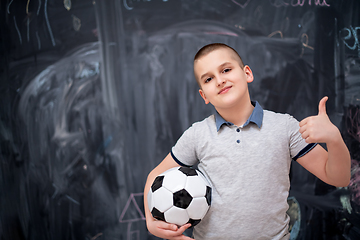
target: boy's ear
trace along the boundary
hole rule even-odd
[[[209,102],[209,101],[206,97],[203,91],[201,90],[203,89],[199,89],[199,92],[205,103],[206,104],[210,103]]]
[[[244,71],[247,77],[247,81],[248,83],[253,82],[254,78],[252,71],[248,65],[247,64],[244,68]]]

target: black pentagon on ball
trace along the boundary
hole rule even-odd
[[[183,189],[179,191],[178,191],[173,194],[173,202],[174,206],[184,209],[186,209],[188,207],[192,200],[192,196],[184,189]]]
[[[211,187],[207,186],[206,191],[205,197],[207,202],[210,207],[211,203]]]
[[[182,172],[187,176],[196,176],[198,175],[195,169],[187,167],[180,167],[178,170]]]
[[[152,191],[153,192],[154,192],[161,187],[162,187],[162,183],[163,183],[164,176],[157,176],[154,181],[151,187]]]
[[[165,221],[164,213],[160,212],[158,209],[154,208],[153,209],[151,212],[154,218],[158,219],[159,220]]]
[[[187,222],[190,223],[192,227],[196,226],[199,222],[200,223],[201,220],[197,220],[191,219]]]

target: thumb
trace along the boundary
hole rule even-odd
[[[318,110],[319,110],[318,115],[324,114],[328,114],[326,112],[326,103],[328,99],[328,97],[326,96],[322,98],[319,103]]]

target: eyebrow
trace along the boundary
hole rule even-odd
[[[222,68],[227,65],[232,63],[228,62],[226,62],[218,66],[218,68]],[[209,72],[206,73],[202,75],[201,75],[200,79],[204,79],[202,78],[205,77],[208,73]]]

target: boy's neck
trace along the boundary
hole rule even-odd
[[[251,115],[253,111],[254,107],[251,103],[250,99],[249,101],[244,104],[239,105],[235,107],[226,109],[216,109],[219,114],[220,114],[222,118],[228,122],[230,122],[237,126],[242,126],[248,119]]]

